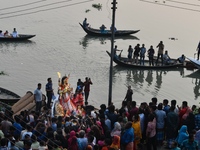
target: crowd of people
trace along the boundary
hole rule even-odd
[[[164,99],[159,104],[157,98],[153,97],[148,104],[147,101],[137,105],[137,102],[132,100],[133,91],[129,85],[127,91],[125,98],[122,102],[121,108],[116,108],[113,103],[109,106],[102,104],[99,108],[89,105],[83,105],[69,114],[60,116],[52,116],[47,97],[47,104],[40,109],[30,111],[26,110],[15,116],[12,111],[8,109],[0,112],[0,150],[48,150],[58,150],[62,149],[73,150],[152,150],[150,149],[156,150],[158,146],[162,146],[164,143],[167,148],[175,150],[184,149],[198,150],[200,141],[200,108],[194,105],[190,108],[187,102],[183,101],[180,107],[176,104],[176,100],[170,100]],[[48,82],[46,85],[47,96],[48,96],[48,92],[53,92],[51,78],[48,78]],[[76,90],[83,91],[84,83],[79,78]],[[87,77],[85,82],[92,82]],[[41,89],[41,84],[38,84],[39,90]]]
[[[14,28],[12,33],[10,34],[7,29],[4,33],[2,32],[4,31],[0,30],[0,37],[14,37],[14,38],[18,37],[18,32],[17,34],[16,28]]]
[[[147,50],[144,43],[140,48],[140,44],[138,44],[133,48],[131,45],[129,45],[128,50],[128,57],[127,55],[128,61],[126,62],[129,62],[133,64],[136,64],[145,65],[145,57],[146,53],[149,60],[149,66],[160,65],[167,65],[172,64],[177,62],[182,63],[185,61],[185,56],[183,55],[176,60],[172,60],[169,55],[167,50],[164,51],[164,46],[163,41],[160,41],[156,48],[158,48],[157,57],[155,60],[155,51],[153,46],[152,44],[148,50]],[[118,57],[116,54],[117,48],[117,47],[114,48],[115,54],[115,56]]]

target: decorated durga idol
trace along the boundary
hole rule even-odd
[[[57,116],[68,116],[76,114],[80,114],[81,108],[82,110],[83,102],[83,96],[82,92],[77,92],[73,93],[73,89],[68,82],[70,76],[63,76],[61,80],[61,74],[59,72],[57,73],[59,78],[58,81],[58,95],[56,99],[54,100],[55,102],[53,106],[54,106],[54,115]]]

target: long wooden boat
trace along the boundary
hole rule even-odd
[[[100,29],[96,29],[89,27],[85,27],[80,23],[79,23],[80,25],[83,29],[88,35],[97,36],[111,36],[112,34],[111,30],[106,30],[106,32],[104,33],[101,32]],[[134,34],[140,31],[141,30],[118,30],[115,32],[115,36],[126,36],[132,34]]]
[[[7,41],[14,42],[27,40],[36,36],[37,35],[32,35],[22,34],[18,34],[18,37],[11,37],[13,36],[5,37],[0,37],[0,41]]]
[[[13,92],[6,89],[0,87],[0,102],[2,102],[8,104],[13,104],[20,100],[21,97],[17,94]]]
[[[149,66],[149,61],[147,60],[145,60],[144,65],[137,64],[129,62],[128,59],[129,58],[123,57],[114,57],[113,60],[117,65],[122,66],[128,68],[133,68],[148,69],[160,69],[175,68],[181,67],[184,65],[181,63],[177,63],[175,62],[171,64],[167,65],[159,65]],[[111,56],[110,52],[106,51],[109,56]]]
[[[200,61],[196,59],[189,57],[187,57],[187,58],[193,65],[197,67],[197,69],[200,69]]]

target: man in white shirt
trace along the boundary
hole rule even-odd
[[[14,38],[18,37],[18,32],[17,34],[16,28],[14,28],[12,33],[12,37],[14,37]]]

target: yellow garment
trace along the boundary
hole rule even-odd
[[[114,135],[113,137],[113,141],[110,147],[110,148],[114,148],[115,150],[119,150],[120,148],[120,136]]]
[[[140,120],[136,121],[137,122],[133,121],[132,123],[132,127],[134,130],[134,142],[135,146],[138,146],[136,145],[140,143],[140,141],[141,137],[142,138],[141,126],[140,125]]]

